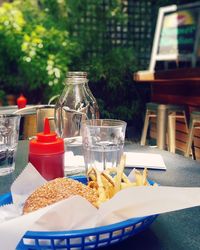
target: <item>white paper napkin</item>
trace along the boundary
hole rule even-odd
[[[164,162],[163,158],[160,154],[146,153],[127,152],[124,152],[126,156],[126,167],[144,168],[153,169],[166,170],[166,166]]]
[[[64,171],[66,176],[73,175],[86,172],[85,171],[85,167],[84,158],[82,155],[74,155],[72,151],[67,151],[66,153],[65,151],[64,162],[64,167],[65,165]]]

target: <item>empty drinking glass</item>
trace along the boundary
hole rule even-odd
[[[15,158],[17,149],[19,133],[20,116],[19,115],[9,114],[10,115],[2,114],[4,115],[0,115],[0,176],[3,176],[9,174],[13,172],[15,168]]]

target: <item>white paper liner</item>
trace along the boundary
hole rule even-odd
[[[136,187],[125,189],[116,194],[112,199],[106,202],[98,209],[94,207],[87,201],[83,198],[79,196],[75,196],[26,215],[21,216],[21,206],[24,202],[25,197],[27,197],[26,191],[29,193],[38,186],[46,182],[38,173],[32,165],[28,164],[26,168],[14,183],[11,189],[13,193],[13,198],[16,204],[2,207],[0,209],[0,217],[1,221],[0,226],[0,237],[1,249],[11,250],[15,249],[19,241],[27,230],[43,231],[47,231],[51,230],[56,231],[64,230],[85,229],[120,222],[130,218],[139,217],[163,213],[183,209],[200,205],[200,188],[164,187],[160,186],[156,187]]]
[[[80,174],[81,173],[85,173],[86,169],[85,168],[85,164],[83,155],[74,155],[72,151],[66,151],[64,157],[64,168],[65,176],[76,175]]]

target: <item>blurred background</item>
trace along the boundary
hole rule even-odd
[[[88,71],[89,86],[99,105],[101,118],[113,118],[125,120],[128,124],[127,136],[138,140],[143,123],[145,104],[150,98],[150,85],[138,84],[133,81],[133,73],[139,70],[144,70],[148,68],[149,64],[152,44],[157,16],[159,7],[174,4],[185,4],[189,1],[151,0],[43,0],[27,0],[5,1],[0,0],[0,105],[16,105],[16,98],[22,93],[27,99],[29,104],[47,103],[51,97],[61,93],[64,87],[66,72],[71,71]]]

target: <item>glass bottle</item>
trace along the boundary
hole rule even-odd
[[[75,146],[82,146],[82,138],[80,132],[81,127],[81,123],[86,119],[94,119],[99,117],[99,111],[97,103],[89,88],[88,84],[87,73],[85,72],[68,72],[66,80],[66,85],[55,106],[55,121],[57,133],[60,137],[64,138],[65,144],[68,150]]]
[[[88,100],[90,103],[90,107],[91,111],[90,112],[89,119],[98,119],[100,118],[99,109],[97,102],[89,87],[88,83],[88,79],[86,83],[85,84],[85,88],[87,93],[86,97],[87,95]]]

